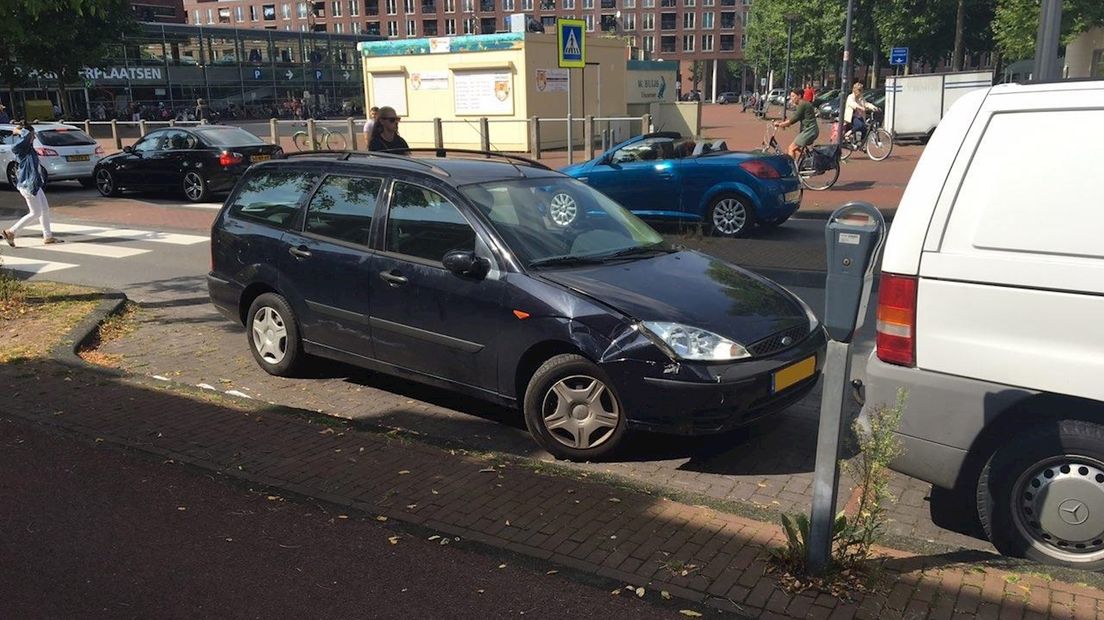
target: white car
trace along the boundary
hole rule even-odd
[[[40,166],[47,182],[67,180],[78,180],[83,187],[91,188],[95,187],[93,172],[95,166],[105,154],[104,149],[93,138],[83,131],[73,126],[57,123],[34,124],[35,134],[34,146],[39,155]],[[11,152],[12,146],[18,137],[14,135],[15,124],[0,124],[0,164],[3,168],[8,185],[15,187],[17,159]]]
[[[1104,143],[1104,80],[994,86],[964,95],[941,121],[917,165],[900,202],[884,251],[877,309],[877,347],[866,366],[864,420],[880,405],[893,405],[898,387],[909,392],[897,434],[905,451],[891,467],[949,491],[959,504],[974,508],[991,542],[1002,553],[1082,569],[1104,569],[1104,242],[1104,213],[1100,197],[1100,145]]]

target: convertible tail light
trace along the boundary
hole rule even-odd
[[[780,173],[772,166],[760,159],[750,159],[741,163],[740,167],[757,178],[764,179],[777,179],[781,178]]]
[[[58,152],[52,149],[44,147],[36,147],[35,150],[39,156],[45,157],[52,156],[58,156]]]
[[[94,152],[95,156],[102,156],[106,153],[105,152],[104,148],[101,146],[97,146]]]
[[[223,151],[220,155],[219,160],[220,166],[227,167],[242,163],[243,159],[242,154],[228,151]]]
[[[880,360],[892,364],[911,367],[915,365],[917,282],[916,277],[882,273],[880,277],[877,311],[876,342],[877,355]]]

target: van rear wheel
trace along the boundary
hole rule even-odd
[[[977,498],[979,517],[990,540],[1002,554],[1023,557],[1040,562],[1085,570],[1099,570],[1104,567],[1104,426],[1075,420],[1063,420],[1026,429],[999,449],[984,467],[979,479]]]

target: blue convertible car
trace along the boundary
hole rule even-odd
[[[566,167],[561,171],[594,187],[642,218],[672,221],[701,222],[714,234],[729,237],[746,236],[757,226],[772,227],[783,223],[800,207],[801,189],[788,156],[731,151],[720,141],[695,141],[673,132],[660,132],[636,137],[620,144],[591,161]],[[565,205],[561,217],[574,213],[570,205]]]

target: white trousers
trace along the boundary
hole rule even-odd
[[[19,192],[25,199],[29,210],[28,214],[24,216],[9,228],[10,232],[15,233],[28,224],[32,222],[36,219],[40,219],[43,232],[43,238],[47,239],[53,236],[50,224],[49,211],[49,205],[43,188],[40,188],[37,193],[32,194],[26,189],[20,188]]]

